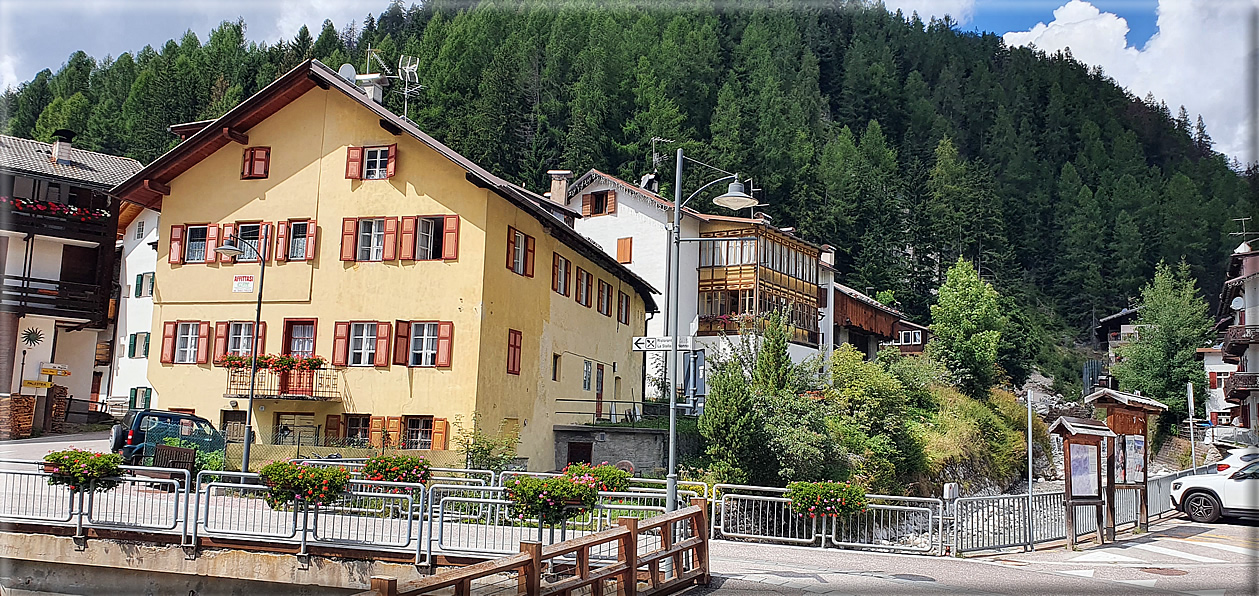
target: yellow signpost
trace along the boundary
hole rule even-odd
[[[70,376],[71,372],[67,369],[51,368],[40,368],[40,375],[53,376]]]
[[[22,385],[23,387],[39,389],[46,389],[50,388],[54,385],[51,381],[23,380]]]

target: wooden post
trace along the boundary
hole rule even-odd
[[[386,576],[371,576],[370,581],[370,589],[381,596],[398,596],[397,585],[398,581],[396,577]]]
[[[693,550],[696,567],[703,571],[696,581],[698,585],[707,586],[710,582],[709,549],[709,527],[707,511],[707,500],[702,497],[693,497],[690,504],[699,508],[699,514],[692,518],[696,526],[696,535],[701,538],[701,543]]]
[[[1104,518],[1103,509],[1103,504],[1098,504],[1095,506],[1096,524],[1098,529],[1097,532],[1097,536],[1096,540],[1099,545],[1105,544],[1105,539],[1103,529]],[[1114,537],[1111,533],[1111,540],[1114,541]]]
[[[1143,532],[1148,532],[1149,528],[1148,491],[1149,467],[1149,450],[1150,442],[1148,434],[1148,416],[1142,416],[1141,420],[1142,434],[1143,440],[1142,447],[1142,456],[1143,460],[1142,469],[1142,485],[1140,497],[1138,527]]]
[[[534,541],[520,541],[520,552],[529,554],[530,562],[522,569],[518,571],[518,593],[534,596],[540,595],[541,581],[541,564],[542,546],[540,542]]]
[[[1115,536],[1115,518],[1116,510],[1115,506],[1116,492],[1115,480],[1116,476],[1116,457],[1115,450],[1116,442],[1114,437],[1106,437],[1107,453],[1106,461],[1107,475],[1107,483],[1105,489],[1105,510],[1106,516],[1104,536],[1102,540],[1104,545],[1106,538],[1114,542]],[[1101,526],[1099,526],[1099,534],[1101,534]]]
[[[617,524],[627,529],[627,534],[622,540],[618,549],[618,560],[626,562],[627,572],[619,581],[618,596],[637,596],[638,573],[637,552],[638,530],[638,518],[630,517],[621,517],[617,519]]]

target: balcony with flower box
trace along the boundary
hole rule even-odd
[[[1222,351],[1228,354],[1239,356],[1244,354],[1249,345],[1259,343],[1259,325],[1236,325],[1228,327],[1222,346]]]
[[[283,355],[263,355],[258,358],[256,375],[253,381],[253,396],[258,399],[341,401],[336,370],[323,369],[324,359],[317,356],[306,358]],[[223,397],[230,398],[249,399],[251,387],[251,361],[245,356],[229,355],[220,359],[219,364],[228,368],[227,388]]]
[[[4,229],[16,232],[97,243],[112,242],[116,235],[114,217],[109,210],[81,207],[55,202],[0,196],[0,221],[4,221]]]
[[[1259,390],[1259,373],[1245,372],[1236,372],[1228,376],[1224,383],[1224,393],[1226,402],[1241,403],[1252,391]]]

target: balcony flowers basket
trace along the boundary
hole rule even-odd
[[[569,464],[562,472],[564,476],[573,477],[591,476],[598,480],[597,490],[603,492],[622,492],[628,489],[631,474],[604,462],[598,466],[593,466],[583,463],[577,463]]]
[[[281,373],[290,372],[298,368],[298,359],[288,355],[268,355],[262,357],[269,359],[267,368],[272,371]]]
[[[86,208],[46,201],[42,201],[5,196],[0,196],[0,205],[17,212],[54,216],[84,222],[97,222],[106,221],[111,217],[108,210]]]
[[[233,370],[245,369],[250,367],[251,365],[250,359],[243,356],[230,354],[224,356],[220,359],[219,364],[224,367]]]
[[[315,467],[287,461],[277,461],[264,466],[260,472],[260,477],[268,488],[265,498],[266,503],[274,510],[285,510],[289,505],[305,504],[309,506],[325,505],[333,502],[340,498],[347,488],[349,477],[349,471],[342,467]]]
[[[264,354],[256,358],[258,370],[268,370],[281,373],[295,371],[310,371],[322,369],[327,362],[323,357],[317,356],[303,357],[299,356]],[[252,363],[251,359],[245,356],[229,354],[219,358],[219,365],[232,370],[249,369]]]
[[[95,452],[73,448],[65,450],[52,452],[44,457],[43,470],[49,474],[48,485],[65,485],[73,492],[99,492],[111,490],[120,484],[118,478],[122,473],[122,458],[119,454]]]
[[[811,518],[824,517],[837,518],[865,512],[867,507],[864,489],[858,485],[844,482],[792,482],[787,485],[788,490],[785,496],[790,500],[792,508],[799,518],[807,517]]]
[[[519,519],[534,519],[545,525],[558,524],[594,508],[598,495],[599,479],[591,475],[573,476],[563,476],[541,478],[532,476],[518,477],[507,485],[508,499],[512,501],[511,512]]]
[[[326,363],[325,359],[319,356],[311,356],[309,357],[300,357],[296,358],[296,362],[295,369],[302,371],[309,371],[322,369]]]
[[[362,478],[367,480],[415,484],[423,484],[431,478],[431,464],[422,456],[400,455],[377,455],[367,460],[362,470]],[[401,487],[390,487],[387,492],[398,494],[408,491]],[[415,497],[423,493],[423,487],[418,487],[409,491]]]

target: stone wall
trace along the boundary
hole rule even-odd
[[[11,312],[0,312],[0,393],[6,393],[11,391],[16,357],[18,316]]]
[[[591,443],[591,462],[597,465],[603,462],[613,464],[625,460],[633,464],[636,475],[650,475],[664,469],[667,464],[668,450],[668,431],[664,429],[574,425],[556,425],[554,429],[555,441],[555,469],[562,469],[567,463],[569,442]],[[682,461],[698,453],[699,444],[690,437],[679,434],[678,460]]]
[[[0,395],[0,440],[19,439],[28,438],[31,433],[35,408],[36,397],[23,395]]]
[[[61,432],[64,423],[66,419],[67,410],[69,405],[69,392],[67,387],[59,385],[54,385],[49,392],[49,398],[51,402],[52,411],[48,432],[57,433]]]

